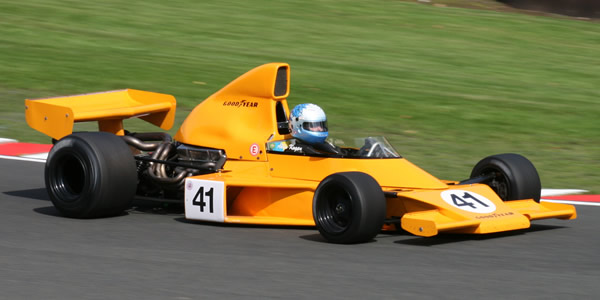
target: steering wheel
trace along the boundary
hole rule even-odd
[[[375,157],[379,154],[383,154],[383,150],[381,145],[379,142],[372,138],[369,137],[365,139],[365,145],[364,145],[359,149],[358,153],[359,157]]]
[[[392,151],[383,143],[373,138],[369,137],[365,139],[365,145],[360,148],[358,152],[358,157],[363,157],[374,158],[372,157],[381,158],[387,158],[394,157],[397,155]]]

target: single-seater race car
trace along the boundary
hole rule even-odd
[[[531,220],[548,218],[575,219],[576,211],[572,205],[540,202],[541,185],[537,171],[530,161],[518,154],[502,154],[486,157],[473,167],[470,178],[460,181],[440,180],[401,157],[383,137],[360,138],[357,146],[340,146],[338,153],[282,151],[282,146],[293,140],[288,123],[289,110],[287,100],[290,88],[290,66],[285,63],[270,63],[258,67],[239,77],[196,106],[184,121],[174,137],[164,132],[130,133],[123,128],[123,118],[140,118],[167,130],[173,126],[176,104],[175,98],[169,95],[131,89],[25,101],[27,122],[33,128],[53,138],[55,142],[45,165],[45,184],[53,204],[63,216],[75,218],[94,218],[118,215],[131,207],[134,198],[183,203],[186,219],[230,223],[315,226],[326,240],[335,243],[358,243],[370,241],[382,230],[401,228],[415,235],[429,237],[442,232],[483,234],[528,228]],[[98,121],[99,132],[72,132],[74,122]]]

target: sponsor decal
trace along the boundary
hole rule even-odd
[[[271,151],[282,152],[284,152],[288,147],[288,143],[285,141],[278,141],[276,142],[271,142],[268,144]]]
[[[223,102],[223,106],[229,106],[238,108],[245,107],[255,108],[258,107],[258,102],[249,101],[245,100],[242,100],[238,101],[225,101]]]
[[[255,143],[250,146],[250,154],[253,156],[257,156],[260,152],[260,148],[258,144]]]
[[[495,218],[509,216],[514,215],[514,213],[512,212],[507,212],[503,213],[495,213],[488,215],[480,216],[476,216],[477,219],[482,219]]]

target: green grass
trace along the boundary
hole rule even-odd
[[[403,156],[435,175],[447,179],[464,179],[478,160],[490,154],[514,152],[527,156],[537,166],[544,188],[582,188],[600,194],[600,55],[600,26],[592,22],[480,10],[423,5],[409,2],[384,0],[258,1],[125,1],[109,0],[87,1],[27,0],[17,3],[0,0],[0,136],[33,142],[48,142],[48,138],[27,127],[24,121],[23,99],[126,88],[133,88],[172,94],[179,100],[178,123],[198,103],[247,70],[267,62],[284,61],[292,66],[291,105],[307,102],[318,103],[328,112],[332,136],[386,135]],[[126,124],[135,130],[155,130],[141,122],[131,121]]]

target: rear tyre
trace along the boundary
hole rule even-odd
[[[490,179],[484,183],[491,187],[503,201],[525,199],[533,199],[537,202],[540,202],[541,192],[541,184],[539,176],[535,167],[528,159],[518,154],[509,153],[490,156],[483,159],[474,166],[470,178],[482,176],[492,175]]]
[[[346,244],[367,242],[373,239],[380,231],[385,220],[386,210],[386,201],[382,189],[374,178],[367,174],[359,172],[344,172],[330,175],[319,184],[313,199],[313,215],[316,226],[322,236],[328,241],[334,243]]]
[[[62,215],[73,218],[89,218],[113,216],[120,214],[130,206],[137,187],[137,174],[135,161],[131,151],[124,141],[116,135],[104,132],[86,132],[84,133],[74,133],[59,140],[50,151],[45,168],[45,178],[46,188],[53,204]]]

